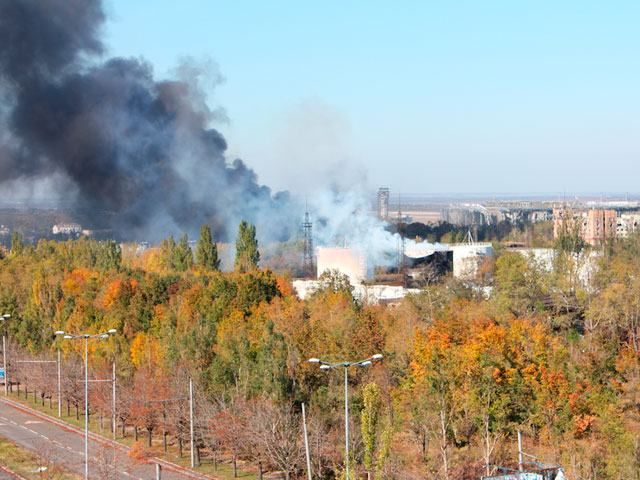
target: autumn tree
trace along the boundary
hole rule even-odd
[[[295,472],[295,467],[300,465],[303,460],[304,451],[302,445],[302,424],[300,416],[294,412],[292,408],[286,404],[279,405],[268,399],[258,399],[252,408],[253,412],[249,420],[249,426],[252,440],[260,454],[273,466],[284,473],[286,480],[290,479]]]
[[[444,324],[440,322],[425,333],[416,334],[414,356],[411,367],[413,386],[413,393],[416,398],[424,398],[437,413],[438,423],[437,428],[434,432],[439,443],[443,478],[449,480],[451,471],[450,432],[458,407],[458,402],[456,393],[460,385],[460,370],[452,336],[444,329]]]

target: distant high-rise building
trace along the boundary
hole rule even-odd
[[[587,243],[593,246],[597,246],[602,244],[609,239],[613,238],[617,235],[622,236],[619,232],[617,213],[615,210],[597,209],[593,209],[586,211],[575,211],[566,206],[553,209],[554,229],[554,238],[557,238],[564,233],[576,233]]]
[[[617,218],[617,212],[614,210],[609,210],[593,209],[588,211],[586,228],[584,234],[584,240],[591,245],[599,245],[616,236]]]
[[[377,204],[378,218],[382,220],[388,220],[389,214],[389,205],[390,189],[386,187],[381,187],[378,191],[377,200]]]

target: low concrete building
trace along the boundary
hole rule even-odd
[[[482,262],[488,257],[493,257],[494,253],[492,243],[479,243],[457,244],[450,245],[453,255],[453,277],[464,280],[475,280],[478,274]]]
[[[417,294],[421,290],[415,289],[405,288],[401,286],[387,285],[368,285],[358,284],[353,286],[353,293],[354,297],[368,304],[373,305],[381,304],[390,305],[398,303],[406,296],[410,294]],[[317,280],[307,280],[297,279],[292,282],[293,287],[300,299],[304,300],[321,288],[321,282]]]

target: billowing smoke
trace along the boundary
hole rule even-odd
[[[201,223],[211,223],[220,239],[230,239],[240,218],[257,223],[258,231],[264,239],[288,238],[295,230],[301,213],[286,193],[273,194],[268,187],[260,185],[254,172],[240,160],[229,161],[225,155],[227,145],[222,135],[210,126],[214,114],[207,105],[198,84],[198,68],[182,69],[190,75],[176,80],[155,80],[150,65],[139,59],[114,58],[103,61],[100,29],[105,17],[100,0],[0,0],[0,179],[7,188],[38,182],[49,185],[44,179],[55,179],[56,191],[50,193],[74,204],[77,214],[123,238],[156,240],[169,234],[183,231],[194,234]]]
[[[371,197],[367,193],[365,184],[352,183],[350,188],[338,187],[320,192],[313,196],[310,202],[313,214],[316,219],[314,226],[316,244],[320,246],[343,246],[353,248],[360,252],[365,258],[369,267],[380,266],[392,266],[397,265],[402,240],[400,236],[387,230],[385,222],[372,215],[371,208]],[[410,256],[417,257],[429,255],[436,251],[448,250],[448,246],[437,243],[417,242],[408,238],[404,243],[405,254]]]

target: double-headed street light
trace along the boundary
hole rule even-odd
[[[2,344],[3,356],[3,363],[4,385],[4,391],[6,397],[8,394],[8,378],[7,371],[6,348],[6,328],[3,328]],[[0,316],[0,318],[3,322],[3,326],[6,325],[6,320],[10,318],[11,314],[6,313]]]
[[[378,361],[382,360],[383,355],[378,353],[373,355],[370,357],[363,360],[351,362],[346,361],[335,363],[327,362],[318,358],[312,358],[308,360],[308,362],[318,364],[322,370],[330,370],[342,367],[344,370],[344,385],[345,407],[345,479],[349,480],[349,417],[348,394],[348,368],[352,366],[367,367]]]
[[[88,418],[89,413],[88,404],[88,339],[106,339],[111,335],[117,333],[117,329],[111,329],[106,332],[95,334],[69,334],[62,331],[56,331],[54,335],[60,336],[64,339],[71,340],[84,339],[84,362],[85,384],[85,420],[84,424],[85,434],[85,442],[84,449],[85,463],[84,476],[85,480],[89,480],[89,467],[88,444],[89,431],[88,427],[89,423]]]

